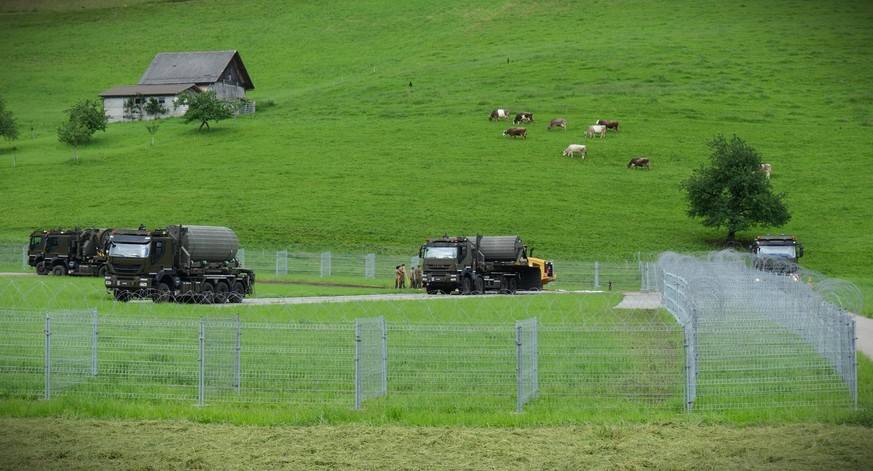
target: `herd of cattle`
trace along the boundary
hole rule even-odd
[[[586,131],[586,138],[592,138],[596,137],[602,139],[606,137],[608,130],[619,132],[619,121],[607,120],[598,120],[595,124],[588,127]],[[583,144],[570,144],[561,154],[567,157],[579,156],[583,159],[587,156],[588,148]],[[527,128],[521,127],[512,127],[504,130],[503,135],[509,137],[527,139]],[[631,159],[628,164],[627,168],[650,168],[650,160],[643,156],[638,156]],[[533,113],[529,112],[517,112],[512,123],[516,125],[534,122]],[[509,120],[511,114],[508,110],[500,108],[492,111],[488,119],[493,121]],[[566,130],[567,126],[567,120],[563,118],[557,118],[550,121],[547,130],[559,129]]]
[[[601,119],[586,129],[586,138],[605,138],[609,130],[619,131],[619,121]],[[568,157],[579,156],[583,159],[587,156],[588,146],[581,144],[570,144],[562,151],[562,156]],[[628,169],[640,168],[651,169],[651,160],[643,155],[631,158],[627,165]],[[527,128],[521,127],[510,127],[503,132],[503,136],[526,139],[527,135]],[[499,108],[492,111],[489,117],[491,121],[509,120],[511,114],[507,109]],[[533,113],[529,112],[517,112],[513,120],[514,125],[534,122]],[[568,122],[563,117],[550,120],[547,130],[559,129],[566,130]],[[769,179],[772,171],[772,165],[768,163],[762,163],[759,170]]]

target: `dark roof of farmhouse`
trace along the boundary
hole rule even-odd
[[[132,85],[118,86],[106,91],[100,93],[100,96],[107,97],[132,96],[139,95],[157,96],[166,95],[176,95],[184,91],[197,86],[193,83],[187,83],[183,84],[149,85]]]
[[[139,81],[140,85],[174,84],[183,83],[214,83],[220,80],[221,75],[232,61],[236,61],[244,89],[249,90],[254,88],[253,84],[244,65],[236,49],[227,51],[177,52],[163,52],[156,55]]]

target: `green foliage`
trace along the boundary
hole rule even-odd
[[[214,91],[209,90],[204,92],[197,93],[187,92],[181,95],[178,103],[189,106],[186,112],[183,116],[184,122],[200,121],[200,130],[205,126],[209,131],[209,121],[215,122],[232,117],[232,106],[225,102],[219,99]]]
[[[156,118],[168,112],[167,108],[155,97],[150,97],[147,101],[144,108],[145,113]]]
[[[84,122],[70,120],[59,127],[57,131],[59,141],[73,147],[74,151],[74,160],[78,162],[78,147],[88,142],[91,138],[92,132]]]
[[[20,123],[34,123],[37,138],[20,147],[18,169],[2,176],[0,240],[18,242],[34,228],[90,224],[104,226],[159,226],[174,221],[233,226],[245,247],[414,254],[424,238],[450,233],[520,234],[541,256],[561,260],[631,259],[635,252],[696,251],[721,246],[724,234],[687,217],[687,199],[679,184],[710,155],[705,142],[716,134],[741,135],[773,164],[773,192],[788,192],[792,219],[780,230],[799,235],[806,248],[803,264],[832,276],[849,278],[866,290],[868,311],[873,313],[873,276],[859,249],[868,245],[873,220],[863,217],[873,196],[873,167],[865,157],[873,146],[873,112],[869,106],[873,76],[873,50],[873,2],[850,1],[835,9],[829,2],[698,2],[678,0],[669,9],[654,1],[586,10],[579,1],[514,3],[502,0],[486,7],[455,0],[340,2],[332,9],[316,3],[247,2],[243,10],[230,0],[176,4],[150,2],[111,10],[95,24],[96,12],[0,14],[0,27],[15,53],[4,57],[0,84]],[[161,174],[142,171],[143,127],[135,123],[112,124],[112,140],[92,140],[89,160],[102,168],[62,165],[69,155],[53,137],[56,124],[45,118],[64,111],[63,96],[93,96],[105,87],[137,80],[157,50],[223,50],[236,43],[257,88],[246,95],[258,102],[258,113],[203,133],[188,132],[181,119],[161,120],[162,145],[153,147],[148,160]],[[536,113],[526,141],[503,140],[499,134],[509,125],[486,120],[491,109],[503,106]],[[94,194],[116,195],[118,182],[106,173],[164,196],[147,205],[94,204]],[[46,192],[37,182],[55,168],[79,184],[52,204],[34,205]],[[621,120],[621,131],[601,140],[584,139],[584,128],[599,118]],[[583,161],[559,157],[569,143],[588,144],[590,156]],[[630,171],[625,164],[636,154],[652,158],[652,171]],[[545,132],[546,122],[559,116],[569,119],[567,132]],[[233,198],[214,198],[214,188],[233,189]],[[525,41],[510,41],[506,32],[524,29]],[[265,97],[278,104],[261,114]],[[177,31],[197,29],[198,36],[179,36]],[[124,43],[124,54],[104,46]],[[419,42],[405,36],[414,25]],[[158,41],[140,41],[145,30]],[[70,49],[68,38],[75,36],[79,47]],[[191,186],[192,181],[210,182],[209,187]]]
[[[790,215],[783,202],[784,194],[773,194],[769,181],[761,171],[761,159],[757,152],[740,138],[735,136],[728,140],[723,136],[717,136],[708,144],[712,151],[709,166],[701,165],[683,184],[689,203],[688,216],[702,219],[702,224],[708,227],[726,228],[728,232],[727,241],[733,241],[737,232],[746,230],[754,226],[781,226],[788,222]]]
[[[136,119],[138,120],[142,118],[143,111],[142,98],[141,94],[136,96],[126,98],[123,103],[123,108],[125,116],[125,119]]]
[[[160,126],[160,122],[157,118],[146,124],[146,131],[150,134],[151,140],[151,145],[155,145],[155,138]]]
[[[0,96],[0,136],[10,141],[17,139],[18,135],[17,123],[11,111],[6,109],[4,100]]]
[[[108,119],[103,108],[103,104],[98,100],[82,100],[68,110],[68,120],[82,125],[89,130],[89,137],[99,130],[105,132]]]

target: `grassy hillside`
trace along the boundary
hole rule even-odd
[[[0,45],[4,52],[0,93],[18,118],[22,136],[14,145],[0,144],[0,239],[20,241],[35,227],[77,225],[161,225],[178,222],[229,225],[238,231],[246,245],[291,245],[348,250],[414,251],[423,238],[442,233],[518,233],[549,257],[625,257],[637,251],[702,250],[722,236],[687,218],[679,182],[706,157],[706,140],[718,133],[741,135],[773,165],[775,190],[785,192],[793,218],[781,231],[799,234],[807,246],[807,266],[860,283],[869,294],[873,285],[866,258],[873,175],[868,158],[873,147],[873,4],[866,2],[819,3],[773,2],[675,2],[668,8],[649,2],[495,2],[480,6],[451,1],[294,2],[292,7],[271,2],[133,2],[127,7],[100,9],[101,2],[83,2],[79,10],[0,13]],[[114,124],[81,151],[82,163],[72,164],[70,150],[57,142],[55,131],[67,106],[115,85],[135,83],[157,51],[238,49],[257,88],[249,95],[264,105],[257,115],[220,123],[208,134],[174,119],[164,123],[152,148],[143,123]],[[536,113],[526,142],[501,138],[503,125],[488,122],[488,112],[497,105]],[[620,119],[623,131],[599,142],[584,139],[584,126],[599,118]],[[559,157],[568,143],[587,143],[591,152],[584,162]],[[626,170],[627,159],[640,153],[653,158],[650,172]],[[562,116],[571,121],[567,132],[546,132],[547,119]]]

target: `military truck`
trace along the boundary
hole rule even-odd
[[[35,231],[31,233],[28,250],[28,264],[36,269],[37,275],[45,275],[50,274],[59,275],[105,276],[107,269],[107,249],[109,229],[76,229],[67,230],[58,229],[52,230]]]
[[[422,260],[422,281],[428,294],[445,293],[475,294],[490,291],[512,294],[519,290],[541,290],[545,284],[555,280],[554,268],[552,262],[532,257],[529,250],[518,236],[480,236],[471,237],[445,237],[429,240],[421,247],[419,255]]]
[[[803,247],[801,243],[797,241],[794,235],[769,235],[757,236],[751,248],[754,254],[754,267],[759,270],[788,275],[797,272],[798,268],[797,261],[803,254]]]
[[[110,237],[108,259],[109,270],[104,284],[117,301],[148,298],[156,302],[238,303],[253,290],[256,275],[250,270],[241,268],[236,256],[239,246],[238,238],[232,230],[225,227],[186,225],[171,225],[164,229],[114,230]]]

